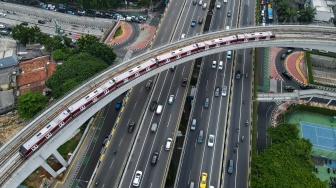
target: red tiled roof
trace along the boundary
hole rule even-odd
[[[22,72],[22,73],[17,76],[17,83],[20,88],[21,93],[24,93],[30,90],[31,91],[37,91],[42,92],[45,87],[45,83],[47,79],[51,76],[56,69],[56,64],[55,60],[51,59],[49,62],[49,56],[46,56],[42,57],[36,58],[29,60],[20,62],[19,66]]]

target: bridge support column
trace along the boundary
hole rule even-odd
[[[62,167],[67,167],[68,165],[68,164],[56,149],[53,153],[54,157],[64,166]]]
[[[57,177],[57,173],[45,162],[40,165],[51,175],[55,178]]]

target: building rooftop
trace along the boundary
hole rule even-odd
[[[21,62],[19,66],[20,66],[21,73],[17,76],[17,83],[20,88],[21,93],[24,93],[28,91],[28,90],[42,92],[45,87],[45,83],[46,81],[52,74],[56,69],[56,63],[54,59],[49,60],[49,56],[42,56],[44,57],[35,58],[30,60],[24,61]]]
[[[12,55],[14,56],[7,57],[0,59],[0,69],[10,67],[15,66],[19,63],[17,63],[17,59],[15,54]]]

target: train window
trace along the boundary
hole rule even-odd
[[[170,53],[173,54],[175,54],[175,52]]]
[[[115,81],[113,82],[117,82],[118,80],[118,78],[116,77],[112,79]]]
[[[38,137],[42,134],[40,133],[36,135],[38,136],[36,137]]]
[[[113,84],[113,81],[111,80],[108,81],[110,82],[108,83]]]
[[[48,125],[47,128],[50,128],[51,125]]]
[[[133,71],[132,68],[129,72],[130,73],[134,72]]]
[[[218,39],[218,40],[222,41],[222,38]]]
[[[137,67],[137,68],[141,68],[141,65]]]
[[[99,91],[95,90],[94,93],[97,93]]]
[[[183,51],[183,49],[178,50],[181,51]]]
[[[86,100],[87,99],[91,96],[86,96]]]

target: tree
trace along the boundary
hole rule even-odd
[[[267,129],[268,137],[272,139],[272,144],[281,143],[288,140],[293,139],[299,139],[299,135],[298,137],[299,131],[295,124],[282,123],[282,124],[277,125],[277,127],[274,127],[272,126]]]
[[[64,61],[68,59],[72,54],[73,56],[73,50],[71,48],[67,48],[63,50],[62,49],[58,49],[53,52],[53,58],[56,60],[64,60]]]
[[[88,35],[84,37],[82,36],[78,39],[77,44],[78,48],[78,52],[85,52],[91,54],[91,55],[101,59],[109,65],[112,65],[116,57],[116,55],[113,51],[113,48],[110,47],[104,44],[98,40],[95,36],[91,35]]]
[[[28,91],[27,93],[21,95],[18,99],[17,107],[20,117],[27,119],[31,118],[43,109],[44,109],[48,102],[48,98],[41,93],[37,92],[32,92]]]
[[[294,21],[294,18],[297,14],[297,10],[294,8],[290,6],[286,11],[286,17],[285,21],[292,22]]]
[[[40,28],[36,26],[32,27],[26,27],[22,25],[17,25],[13,27],[12,31],[12,35],[13,39],[17,40],[20,44],[25,45],[30,43],[34,43],[38,40],[38,36],[42,33],[41,32]]]
[[[316,9],[311,7],[312,6],[307,6],[305,9],[301,10],[300,10],[298,14],[299,14],[298,20],[299,22],[308,23],[312,23],[315,17],[316,13]]]
[[[307,187],[327,187],[327,181],[322,182],[312,173],[313,165],[310,159],[310,155],[312,148],[310,141],[303,139],[299,139],[298,135],[299,131],[294,124],[279,124],[276,128],[269,129],[268,132],[272,140],[272,145],[266,148],[265,150],[258,154],[254,154],[252,159],[251,178],[252,178],[251,185],[253,187]]]
[[[279,21],[282,22],[286,19],[287,9],[289,9],[290,5],[289,5],[288,1],[285,1],[283,0],[279,2],[276,5],[276,10],[278,17]]]
[[[48,79],[46,83],[47,87],[52,90],[52,94],[54,98],[58,98],[64,94],[71,90],[84,81],[95,75],[97,73],[103,70],[109,66],[103,61],[87,53],[80,53],[72,56],[67,60],[57,67],[57,68],[53,75]]]

